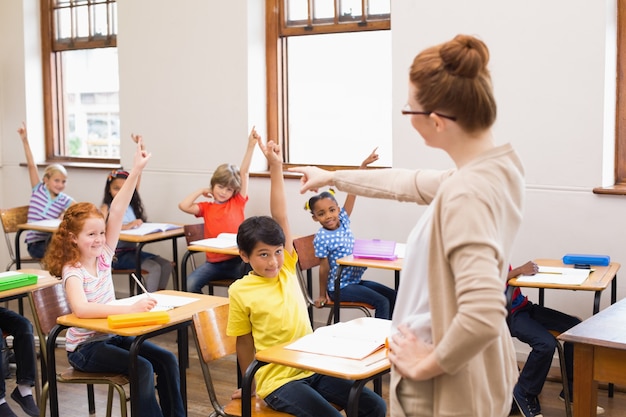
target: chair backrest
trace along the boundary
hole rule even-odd
[[[47,336],[55,325],[58,317],[64,315],[71,313],[71,309],[61,282],[54,285],[32,291],[29,297],[34,324],[40,341],[40,349],[44,359],[47,358],[46,345],[45,341]]]
[[[226,329],[228,320],[229,304],[224,304],[203,311],[194,315],[193,319],[195,334],[197,338],[198,347],[201,353],[203,362],[210,362],[236,352],[236,337],[226,335]]]
[[[13,246],[14,242],[12,235],[18,232],[17,225],[22,224],[27,222],[28,208],[30,206],[22,206],[6,209],[0,209],[0,216],[2,220],[2,225],[10,258],[14,262],[16,258]]]
[[[187,245],[190,245],[191,242],[204,239],[204,226],[203,222],[198,224],[184,225],[183,227]]]
[[[298,257],[296,268],[300,286],[302,290],[308,305],[311,306],[315,304],[307,284],[312,281],[312,268],[318,267],[320,264],[320,258],[316,257],[313,242],[315,235],[309,235],[303,237],[297,238],[293,240],[293,245]]]

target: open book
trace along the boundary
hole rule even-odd
[[[116,299],[106,304],[111,305],[132,305],[140,298],[151,297],[157,299],[157,305],[150,311],[165,311],[197,301],[198,301],[198,298],[177,296],[164,294],[152,293],[149,294],[143,293],[131,297]]]
[[[217,248],[228,248],[237,246],[237,240],[236,242],[237,234],[235,233],[220,233],[217,237],[213,238],[209,238],[191,242],[190,245],[204,246],[208,247]]]
[[[181,226],[172,224],[164,223],[143,223],[142,225],[136,228],[121,231],[121,234],[141,236],[153,233],[163,232],[167,231],[181,228]]]
[[[384,347],[391,328],[391,320],[368,317],[364,317],[345,322],[341,322],[331,325],[318,328],[313,332],[284,347],[287,349],[352,359],[362,359]]]

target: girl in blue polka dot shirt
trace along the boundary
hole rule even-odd
[[[315,256],[321,259],[319,274],[320,295],[315,301],[315,306],[321,308],[328,302],[335,300],[335,290],[334,285],[338,267],[337,260],[352,253],[355,239],[350,227],[350,215],[354,206],[356,196],[350,193],[346,198],[343,208],[340,208],[332,190],[321,193],[310,198],[305,208],[311,212],[313,220],[320,223],[321,227],[316,234],[314,240]],[[342,275],[340,281],[340,301],[363,302],[372,305],[375,309],[375,318],[391,319],[396,297],[396,291],[377,282],[361,280],[365,267],[350,267],[342,268]],[[364,169],[379,158],[375,150],[363,161],[360,168]]]

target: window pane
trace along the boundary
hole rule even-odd
[[[390,15],[390,0],[369,0],[368,15],[377,15],[381,14]]]
[[[313,14],[315,19],[333,19],[335,15],[334,6],[334,0],[315,0],[314,5],[314,10]]]
[[[340,3],[340,14],[341,18],[345,18],[349,17],[356,18],[360,18],[362,14],[361,11],[361,0],[342,0],[338,3]]]
[[[308,10],[307,1],[299,0],[286,0],[286,11],[285,15],[288,22],[291,21],[306,21],[308,18]]]
[[[289,79],[288,94],[289,138],[288,163],[300,164],[357,165],[377,146],[380,157],[377,166],[391,166],[392,157],[391,136],[391,31],[372,31],[366,32],[290,37],[288,43],[288,69]]]
[[[57,39],[68,39],[72,37],[72,33],[71,31],[72,27],[71,18],[71,9],[67,8],[57,9],[55,13],[56,36]]]
[[[65,132],[65,142],[60,144],[61,154],[72,157],[109,158],[119,158],[119,89],[117,48],[100,48],[61,52],[63,86],[65,91],[58,91],[59,97],[63,97],[62,104],[64,111],[63,131]]]

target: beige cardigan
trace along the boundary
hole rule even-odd
[[[365,196],[434,205],[428,263],[429,296],[434,344],[438,362],[445,372],[434,380],[434,416],[506,416],[511,409],[512,391],[518,375],[514,347],[507,327],[504,291],[512,245],[521,222],[524,193],[523,167],[517,155],[510,145],[503,145],[490,150],[457,171],[407,170],[402,169],[337,171],[334,175],[335,187],[343,191]],[[412,278],[411,271],[403,270],[401,282]],[[397,318],[394,314],[394,322],[402,322]]]

